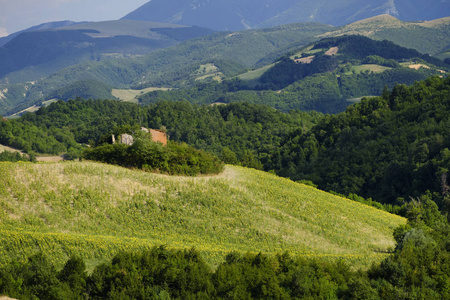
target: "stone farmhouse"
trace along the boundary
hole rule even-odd
[[[147,133],[150,133],[153,142],[159,142],[163,144],[164,146],[167,145],[167,139],[168,141],[167,135],[166,133],[160,130],[152,129],[148,129],[144,127],[141,127],[141,130]],[[117,143],[130,145],[131,146],[134,142],[134,137],[128,134],[123,134],[121,135],[120,135],[117,141]],[[112,139],[113,144],[116,143],[116,139],[114,135],[113,134]]]

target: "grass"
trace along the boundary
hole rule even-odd
[[[306,56],[310,56],[323,51],[325,50],[323,48],[317,49],[313,49],[312,50],[313,46],[309,46],[298,52],[293,55],[290,56],[291,59],[295,59],[297,57],[301,57],[303,53]]]
[[[352,69],[357,73],[359,73],[367,71],[377,73],[381,73],[387,70],[393,69],[392,68],[379,65],[371,64],[361,64],[363,65],[354,66]]]
[[[126,89],[113,89],[111,93],[115,97],[123,101],[127,102],[138,103],[139,101],[137,97],[145,93],[152,92],[152,91],[161,90],[166,91],[170,89],[166,88],[163,88],[151,87],[144,89],[140,90]]]
[[[101,260],[110,258],[121,250],[140,250],[163,244],[170,248],[180,249],[194,247],[201,252],[211,266],[215,266],[231,251],[273,254],[288,251],[292,254],[331,260],[343,259],[357,268],[367,268],[372,262],[380,262],[394,246],[392,235],[393,229],[405,223],[405,219],[368,206],[320,191],[312,187],[300,184],[263,172],[228,165],[221,175],[205,177],[177,177],[146,173],[114,166],[84,161],[80,162],[48,163],[0,163],[0,266],[12,260],[24,260],[27,256],[40,250],[49,254],[53,262],[60,266],[72,254],[77,253],[90,263],[90,269]]]
[[[273,63],[257,69],[249,71],[238,76],[238,78],[245,82],[250,86],[254,86],[258,84],[259,80],[263,74],[275,65],[275,63]]]
[[[360,102],[363,98],[369,98],[378,97],[373,95],[367,95],[369,96],[364,96],[353,98],[347,99],[345,100],[351,103],[356,103]]]
[[[196,71],[191,74],[191,76],[195,78],[195,81],[199,81],[207,79],[211,79],[214,81],[221,82],[225,76],[219,69],[218,67],[211,63],[207,63],[209,64],[204,64],[199,66],[199,67]]]

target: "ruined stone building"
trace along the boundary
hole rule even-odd
[[[167,145],[167,137],[166,133],[160,130],[152,129],[148,129],[144,127],[141,127],[141,130],[147,133],[150,133],[153,142],[159,142],[163,144],[163,145]],[[123,134],[121,135],[120,135],[117,141],[117,143],[130,145],[131,146],[133,144],[134,140],[133,136],[132,136],[128,134]],[[114,135],[113,134],[112,139],[113,144],[116,143],[116,139]]]

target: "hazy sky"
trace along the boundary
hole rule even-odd
[[[91,21],[114,20],[119,19],[149,1],[150,0],[0,0],[0,37],[46,22],[67,20],[76,21]]]

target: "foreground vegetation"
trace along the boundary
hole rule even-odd
[[[300,184],[259,171],[237,167],[227,166],[222,175],[206,177],[183,177],[160,175],[103,164],[85,161],[52,164],[0,163],[0,202],[1,208],[0,265],[13,261],[23,261],[38,250],[51,254],[50,261],[60,268],[69,256],[76,254],[88,260],[92,266],[98,260],[110,258],[122,250],[144,250],[156,245],[163,244],[170,248],[181,249],[195,247],[210,265],[217,265],[225,254],[232,251],[273,254],[286,251],[306,257],[320,257],[329,261],[343,259],[356,268],[366,268],[373,262],[380,262],[394,246],[392,235],[393,229],[406,222],[403,218]]]

